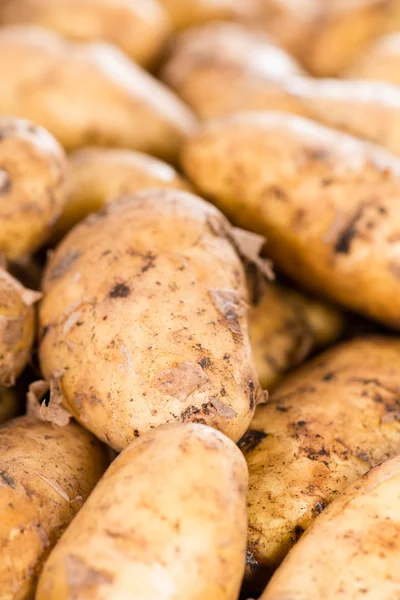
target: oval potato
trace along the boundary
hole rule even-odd
[[[233,244],[231,227],[218,210],[194,195],[177,190],[151,190],[138,194],[89,217],[70,232],[58,247],[48,264],[43,283],[44,295],[40,310],[42,337],[39,350],[41,366],[46,379],[51,379],[54,373],[63,371],[62,390],[65,407],[86,427],[118,451],[143,432],[170,421],[195,421],[215,426],[237,442],[249,426],[256,403],[263,398],[253,362],[248,336],[246,283],[243,267]]]
[[[400,85],[400,33],[394,33],[380,37],[376,41],[357,57],[354,62],[344,74],[348,77],[354,79],[385,81],[396,85]]]
[[[73,152],[69,157],[68,184],[68,199],[61,215],[54,225],[51,237],[52,241],[60,239],[76,224],[90,214],[103,208],[107,203],[112,202],[120,197],[132,194],[145,189],[154,188],[166,188],[189,189],[189,185],[180,176],[173,167],[149,155],[127,150],[104,148],[86,148]]]
[[[117,49],[105,43],[80,44],[66,41],[54,32],[35,27],[11,26],[0,29],[0,77],[4,84],[0,90],[0,114],[14,113],[31,119],[47,128],[69,151],[81,146],[98,145],[117,147],[126,147],[158,155],[171,160],[175,158],[177,150],[184,136],[194,127],[195,121],[189,109],[168,89],[144,71]]]
[[[100,443],[89,433],[76,424],[72,423],[62,428],[25,416],[6,422],[0,428],[0,581],[1,597],[11,600],[29,600],[34,592],[37,577],[47,555],[73,517],[80,508],[106,467],[106,455]]]
[[[160,427],[135,440],[112,464],[47,561],[40,579],[36,600],[66,600],[74,596],[93,600],[103,598],[139,598],[143,600],[172,600],[184,598],[188,600],[237,600],[244,568],[247,518],[246,511],[247,469],[243,458],[235,445],[219,432],[199,424],[175,424]]]
[[[204,126],[189,139],[183,150],[182,161],[185,172],[204,196],[211,198],[235,225],[263,234],[267,239],[266,252],[280,269],[300,284],[311,291],[396,329],[400,329],[400,307],[396,299],[400,293],[400,241],[397,225],[400,219],[400,160],[378,147],[304,119],[280,113],[259,112],[226,117]]]
[[[260,600],[285,600],[290,597],[299,600],[335,600],[339,598],[357,600],[393,600],[400,596],[400,579],[398,567],[400,560],[400,457],[398,456],[376,467],[350,487],[325,510],[293,549],[275,574]]]
[[[282,381],[275,389],[268,403],[258,408],[249,430],[240,442],[249,466],[249,558],[248,579],[267,581],[267,577],[279,564],[296,541],[317,515],[351,483],[377,464],[400,453],[400,399],[400,340],[381,337],[365,337],[343,343],[321,354]]]
[[[0,24],[5,25],[25,24],[39,26],[53,30],[65,37],[74,41],[85,42],[101,40],[110,42],[121,48],[131,59],[144,66],[150,66],[157,57],[171,30],[168,14],[156,0],[96,0],[2,0],[0,7]]]

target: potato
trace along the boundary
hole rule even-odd
[[[159,53],[170,32],[170,23],[167,13],[156,0],[94,0],[2,0],[0,8],[0,23],[4,25],[25,24],[40,26],[54,30],[70,40],[83,42],[101,40],[110,42],[118,46],[137,63],[146,66],[151,65]]]
[[[12,418],[17,414],[19,410],[19,406],[17,394],[15,388],[10,388],[0,387],[0,424],[5,422]]]
[[[125,196],[144,189],[155,188],[170,188],[189,189],[189,187],[171,166],[148,155],[128,150],[100,148],[86,148],[72,153],[69,158],[68,189],[68,200],[61,215],[53,227],[52,240],[58,240],[76,224],[91,213],[100,210],[109,202],[114,201],[121,196]]]
[[[65,41],[58,34],[35,27],[11,26],[0,29],[0,77],[4,83],[0,90],[0,114],[14,113],[29,118],[44,126],[69,150],[88,145],[98,145],[126,147],[158,155],[171,160],[176,156],[177,149],[183,138],[194,126],[194,118],[184,104],[172,93],[111,45],[99,43],[81,44]]]
[[[316,79],[301,76],[301,70],[283,51],[274,46],[266,38],[236,24],[222,23],[209,25],[186,32],[181,35],[162,71],[162,78],[204,119],[246,110],[278,110],[306,117],[380,144],[400,156],[400,87],[380,82],[359,82],[328,79]]]
[[[259,14],[259,9],[258,0],[246,0],[244,1],[230,0],[160,0],[160,2],[166,10],[175,28],[180,29],[193,25],[213,20],[246,19],[253,18]]]
[[[0,427],[0,542],[0,582],[1,598],[9,600],[23,600],[31,598],[35,588],[37,576],[48,553],[89,494],[106,467],[105,453],[99,443],[87,432],[78,425],[72,423],[62,428],[25,416],[8,422]]]
[[[280,113],[245,113],[225,118],[206,125],[188,141],[183,150],[182,163],[187,174],[206,197],[212,198],[234,223],[267,237],[266,252],[281,270],[310,291],[378,321],[395,329],[400,329],[400,307],[396,299],[400,293],[400,242],[396,226],[400,218],[400,163],[398,159],[378,147],[304,119]]]
[[[237,600],[244,568],[247,523],[246,508],[247,473],[246,464],[236,446],[219,432],[198,424],[172,424],[148,432],[140,439],[134,441],[112,464],[81,511],[50,556],[40,578],[36,600],[60,600],[78,597],[93,600],[103,598],[137,598],[141,600],[176,600]]]
[[[292,597],[298,600],[327,600],[346,599],[393,600],[400,596],[400,579],[398,567],[400,560],[400,457],[398,456],[376,467],[350,487],[325,510],[295,547],[278,570],[262,596],[262,600],[285,600]]]
[[[375,42],[356,58],[354,62],[345,73],[347,77],[355,79],[372,80],[385,81],[393,84],[400,85],[400,33],[394,33],[378,38]]]
[[[248,339],[246,282],[242,265],[233,245],[230,225],[216,209],[196,196],[177,190],[150,190],[131,197],[126,202],[108,206],[105,210],[89,217],[70,232],[56,250],[46,269],[43,285],[44,296],[40,309],[42,336],[39,350],[41,366],[46,379],[51,379],[54,373],[63,372],[61,384],[64,406],[91,431],[118,451],[149,429],[171,421],[194,421],[214,426],[236,441],[247,429],[257,402],[262,399]]]
[[[400,404],[398,391],[400,383],[400,340],[382,337],[367,337],[351,340],[325,352],[287,377],[277,386],[268,403],[257,410],[249,430],[240,443],[249,465],[249,554],[248,577],[266,581],[267,576],[281,561],[296,541],[317,515],[348,485],[380,462],[400,453]]]
[[[12,117],[0,117],[0,199],[0,252],[10,259],[18,259],[26,254],[31,254],[46,240],[52,223],[60,212],[65,201],[64,182],[66,166],[64,153],[58,143],[43,129],[30,122]],[[6,85],[2,89],[6,94]]]

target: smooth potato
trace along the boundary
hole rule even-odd
[[[78,425],[72,423],[62,428],[25,416],[6,422],[0,428],[0,597],[9,600],[29,600],[34,593],[37,577],[47,555],[73,517],[80,508],[106,467],[105,451],[93,436]]]
[[[400,340],[382,337],[365,337],[343,343],[320,355],[283,380],[277,387],[266,405],[258,408],[249,430],[240,442],[249,466],[249,552],[248,579],[264,580],[279,564],[296,541],[321,511],[351,483],[375,465],[400,453],[400,404],[398,391],[400,383]]]
[[[400,596],[400,579],[398,567],[400,559],[400,457],[398,456],[379,465],[351,486],[324,511],[294,548],[276,573],[262,596],[260,600],[285,600],[290,597],[299,600],[335,600],[339,598],[357,600],[393,600]]]
[[[127,150],[103,148],[86,148],[73,152],[69,157],[68,184],[68,199],[61,215],[54,225],[51,237],[52,241],[60,239],[76,224],[90,214],[103,208],[107,203],[115,201],[120,197],[132,194],[145,189],[154,188],[166,188],[189,189],[189,185],[181,178],[173,167],[149,155]]]
[[[266,252],[280,269],[310,291],[378,321],[395,329],[400,329],[400,308],[396,299],[400,293],[400,240],[397,225],[400,219],[400,160],[381,148],[301,118],[280,113],[244,113],[227,117],[205,125],[189,139],[183,150],[182,162],[185,172],[203,194],[214,201],[230,220],[242,227],[264,235],[267,239]]]
[[[66,170],[66,160],[62,149],[53,137],[43,129],[28,121],[12,117],[0,117],[0,202],[0,251],[8,258],[14,260],[32,253],[40,247],[49,235],[50,227],[59,214],[66,199],[64,185]]]
[[[151,190],[143,192],[88,218],[71,231],[57,248],[47,267],[43,283],[44,296],[40,308],[41,338],[39,354],[43,374],[49,381],[55,373],[63,373],[61,384],[64,406],[86,427],[118,451],[147,430],[170,421],[194,421],[214,426],[236,441],[247,429],[258,401],[263,399],[252,357],[248,336],[246,283],[243,267],[233,244],[231,227],[218,210],[194,195],[177,190]]]
[[[0,77],[4,84],[0,90],[0,114],[16,114],[29,118],[44,126],[69,150],[83,146],[94,145],[131,148],[173,160],[184,136],[194,127],[195,121],[189,109],[168,89],[144,71],[117,49],[105,43],[80,44],[66,41],[54,32],[35,27],[11,26],[0,29]]]
[[[344,74],[348,77],[354,79],[385,81],[393,84],[400,85],[400,33],[394,33],[378,38],[375,42],[356,58],[354,62]]]
[[[66,600],[72,597],[88,600],[104,598],[139,598],[143,600],[237,600],[244,568],[247,517],[246,511],[247,469],[243,458],[235,445],[219,432],[199,424],[175,424],[160,427],[135,440],[112,464],[84,507],[51,554],[44,568],[38,587],[37,600]]]
[[[167,13],[156,0],[94,0],[2,0],[0,7],[0,24],[5,25],[25,24],[39,26],[53,30],[70,40],[84,42],[101,40],[113,43],[139,64],[146,66],[151,65],[157,57],[169,34],[171,27]]]
[[[172,22],[175,29],[182,29],[189,26],[209,21],[239,19],[251,19],[260,14],[258,0],[247,0],[243,3],[236,0],[197,0],[160,0],[160,2],[167,12]]]

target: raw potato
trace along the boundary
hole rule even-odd
[[[41,294],[24,288],[22,284],[0,267],[0,386],[13,386],[16,379],[25,367],[30,359],[32,346],[35,338],[35,312],[33,304],[39,300]]]
[[[66,41],[55,33],[35,27],[11,26],[0,29],[0,77],[4,83],[0,90],[0,114],[13,113],[29,118],[44,126],[69,150],[82,146],[95,145],[126,147],[158,155],[171,160],[175,158],[177,150],[184,136],[193,128],[195,121],[189,109],[169,90],[112,46],[104,43],[80,44]]]
[[[79,509],[106,468],[105,451],[92,435],[73,422],[62,428],[25,416],[8,422],[0,427],[0,597],[9,600],[29,600],[34,592],[37,577],[48,553]]]
[[[137,63],[144,66],[150,66],[157,57],[170,32],[170,23],[167,13],[156,0],[83,0],[3,0],[0,9],[0,23],[4,25],[27,24],[48,28],[73,41],[86,42],[102,40],[115,44]]]
[[[379,38],[374,44],[369,47],[358,57],[350,68],[346,71],[346,76],[353,79],[376,80],[388,82],[393,84],[400,85],[400,33],[395,33]]]
[[[90,214],[101,209],[108,203],[114,201],[120,197],[132,194],[144,189],[155,188],[168,188],[189,189],[189,187],[171,166],[151,156],[128,150],[101,148],[86,148],[70,154],[69,161],[68,183],[69,187],[68,200],[61,215],[53,227],[52,240],[58,240],[62,237],[76,224]]]
[[[286,600],[291,597],[300,600],[335,600],[339,598],[355,600],[394,600],[400,597],[400,577],[399,573],[400,549],[400,457],[398,456],[379,465],[350,487],[326,509],[291,552],[283,564],[278,570],[260,600]]]
[[[19,410],[19,406],[17,394],[15,388],[10,388],[0,387],[0,424],[1,424],[16,416]]]
[[[213,199],[221,210],[237,225],[264,235],[267,239],[266,252],[280,269],[309,290],[396,329],[400,329],[400,306],[397,300],[400,294],[400,239],[397,225],[400,219],[400,160],[381,148],[301,118],[280,113],[245,113],[224,118],[206,125],[188,141],[183,150],[182,163],[187,174],[205,196]]]
[[[400,156],[400,87],[380,82],[359,82],[328,79],[316,79],[301,76],[301,70],[291,58],[262,35],[258,35],[242,26],[226,23],[218,23],[191,30],[181,34],[162,72],[162,77],[195,111],[202,118],[209,118],[246,110],[278,110],[303,116],[380,144]]]
[[[64,405],[86,427],[118,451],[149,429],[171,421],[196,421],[214,426],[236,441],[244,434],[251,420],[255,406],[263,397],[257,378],[248,338],[246,281],[243,268],[232,242],[232,228],[217,209],[193,195],[177,190],[153,190],[139,193],[88,218],[72,230],[58,247],[48,264],[43,283],[44,296],[40,311],[42,334],[39,354],[44,377],[51,379],[54,373],[63,373],[61,385]]]
[[[40,579],[36,600],[66,600],[72,598],[91,600],[107,598],[139,598],[145,600],[237,600],[244,569],[247,524],[246,507],[247,473],[246,464],[236,446],[219,432],[199,424],[175,424],[161,427],[149,432],[131,444],[112,464],[79,514],[49,557]]]
[[[267,576],[279,564],[296,541],[313,520],[344,488],[377,464],[400,453],[400,339],[368,337],[351,340],[323,353],[278,384],[267,405],[258,408],[249,430],[240,443],[249,465],[249,493],[248,498],[249,520],[249,578],[266,580]]]
[[[13,117],[0,117],[0,252],[10,259],[18,259],[25,254],[31,254],[46,240],[53,222],[60,212],[65,201],[64,181],[66,166],[65,156],[62,149],[53,137],[43,129],[30,122]],[[7,83],[1,89],[8,94]],[[19,112],[11,107],[9,112]]]
[[[182,29],[192,25],[214,20],[245,19],[251,19],[259,14],[259,9],[258,0],[246,0],[244,1],[230,0],[159,0],[166,10],[173,24],[176,29]]]

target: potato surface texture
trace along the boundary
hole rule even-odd
[[[351,483],[377,464],[400,453],[399,393],[400,343],[398,339],[368,337],[349,341],[323,353],[282,381],[275,389],[268,403],[258,408],[249,430],[240,443],[249,465],[249,547],[251,560],[249,564],[249,578],[266,576],[276,568],[299,537],[309,526],[315,517]]]
[[[373,80],[384,81],[398,85],[400,85],[400,33],[395,33],[381,37],[356,58],[354,62],[346,72],[346,76],[353,79]]]
[[[62,149],[53,137],[43,129],[25,120],[13,117],[0,117],[0,251],[9,259],[13,260],[34,252],[46,239],[49,234],[51,224],[60,212],[65,201],[64,184],[66,165],[65,157]],[[10,106],[9,112],[18,112]]]
[[[252,18],[259,14],[259,9],[258,0],[248,0],[241,2],[234,0],[193,0],[160,0],[160,2],[167,12],[175,28],[179,29],[205,22],[218,20],[245,19]]]
[[[61,600],[74,597],[84,600],[112,598],[138,598],[145,600],[237,600],[244,568],[247,517],[246,512],[247,470],[241,453],[233,443],[219,432],[199,424],[172,424],[150,431],[134,442],[113,462],[81,512],[71,525],[47,561],[38,586],[37,600]]]
[[[398,567],[400,559],[400,457],[396,457],[376,467],[350,487],[320,515],[289,555],[276,573],[260,600],[284,600],[291,598],[298,600],[331,600],[344,599],[394,600],[400,596],[400,579]]]
[[[102,212],[91,216],[72,230],[58,247],[47,268],[43,285],[44,296],[40,312],[42,332],[40,359],[44,375],[49,380],[55,371],[63,371],[62,386],[65,407],[89,429],[115,449],[120,450],[144,431],[170,421],[195,421],[215,426],[236,441],[247,429],[257,402],[261,395],[248,339],[246,282],[241,262],[229,238],[231,231],[230,225],[214,207],[193,195],[176,190],[150,190],[131,197],[125,203],[109,206]]]
[[[0,92],[0,114],[14,113],[33,120],[46,128],[69,150],[88,145],[100,145],[126,147],[173,159],[184,136],[193,128],[194,119],[188,108],[171,92],[113,46],[104,43],[81,44],[65,41],[55,33],[36,27],[11,26],[0,29],[0,75],[5,83]]]
[[[106,457],[103,449],[96,439],[74,422],[62,428],[24,416],[10,421],[0,427],[0,598],[10,600],[27,600],[32,598],[39,572],[48,553],[79,509],[106,468]]]
[[[400,310],[396,299],[400,291],[400,241],[398,224],[400,220],[400,161],[379,147],[303,119],[281,113],[245,113],[224,118],[203,126],[185,145],[182,157],[184,170],[200,191],[215,202],[234,224],[267,236],[266,251],[279,268],[309,290],[396,329],[400,329]]]
[[[103,208],[105,204],[115,201],[122,196],[133,194],[144,189],[161,188],[190,189],[189,187],[171,166],[149,155],[127,150],[100,148],[86,148],[72,153],[69,157],[68,184],[68,199],[63,211],[53,228],[52,239],[59,239],[77,223],[90,214]]]

